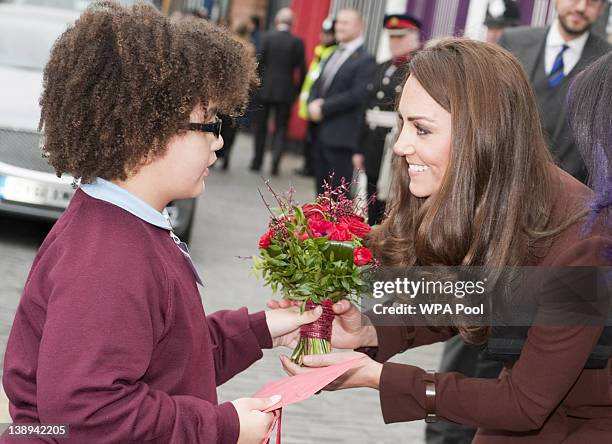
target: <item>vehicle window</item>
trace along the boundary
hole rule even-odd
[[[85,9],[91,1],[88,0],[14,0],[13,4],[24,5],[41,6],[72,10],[76,10],[80,11]]]
[[[0,16],[0,65],[22,68],[42,71],[49,57],[50,51],[54,42],[67,27],[65,23],[49,23],[42,20],[24,19]]]

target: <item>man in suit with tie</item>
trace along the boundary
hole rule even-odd
[[[337,186],[343,178],[350,183],[353,171],[352,156],[357,151],[367,95],[367,85],[376,68],[376,61],[363,47],[363,20],[359,11],[352,9],[343,9],[338,12],[335,25],[335,31],[338,47],[322,68],[321,74],[314,84],[309,98],[308,113],[311,120],[317,124],[314,132],[313,151],[317,191],[322,191],[322,183],[333,173],[332,186]]]
[[[520,27],[506,30],[498,43],[512,52],[522,63],[534,87],[539,107],[543,127],[553,155],[559,166],[584,183],[588,180],[585,164],[575,144],[567,122],[565,99],[572,79],[582,70],[611,49],[610,45],[604,40],[591,32],[591,27],[604,11],[606,0],[556,0],[557,18],[549,28],[532,28]]]
[[[304,53],[304,45],[301,39],[291,34],[290,30],[293,19],[293,12],[288,8],[282,8],[275,17],[276,29],[265,33],[262,38],[259,58],[261,82],[261,88],[258,92],[256,99],[256,110],[254,118],[255,136],[255,152],[250,168],[254,171],[260,171],[263,161],[267,130],[267,123],[270,112],[273,111],[275,116],[275,126],[272,146],[273,150],[272,166],[271,171],[272,175],[278,175],[280,162],[286,142],[286,133],[292,104],[297,97],[306,73]],[[296,70],[300,72],[297,76]]]

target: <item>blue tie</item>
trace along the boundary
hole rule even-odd
[[[564,44],[556,57],[551,71],[548,77],[548,84],[550,88],[554,88],[559,85],[564,78],[564,68],[563,55],[565,51],[570,47]]]

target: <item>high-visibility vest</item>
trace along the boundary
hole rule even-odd
[[[312,86],[320,75],[321,67],[323,64],[331,55],[336,49],[337,45],[326,46],[318,45],[315,49],[313,58],[309,66],[309,68],[302,86],[299,98],[299,109],[298,113],[299,117],[305,120],[309,120],[308,115],[308,100]]]

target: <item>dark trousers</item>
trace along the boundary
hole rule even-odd
[[[345,147],[329,146],[322,144],[316,140],[313,144],[313,157],[316,181],[315,188],[317,193],[323,192],[323,185],[324,181],[331,182],[330,185],[335,188],[340,185],[343,178],[347,184],[351,184],[353,173],[353,167],[352,160],[353,150],[349,147]]]
[[[254,116],[255,146],[254,156],[251,163],[251,169],[260,170],[262,166],[267,135],[267,123],[271,111],[274,111],[275,121],[275,127],[272,144],[273,152],[272,171],[277,172],[286,142],[286,136],[291,107],[291,104],[283,103],[263,102],[259,101]]]
[[[313,145],[314,137],[317,127],[315,122],[309,122],[308,125],[305,139],[303,145],[303,151],[304,159],[303,170],[308,174],[314,174],[314,166],[313,155],[314,147]]]
[[[221,135],[224,141],[223,147],[217,151],[217,157],[224,160],[222,166],[224,170],[229,168],[230,155],[232,147],[234,143],[236,134],[238,129],[238,122],[231,118],[222,115],[222,126]]]
[[[376,196],[377,191],[377,187],[378,177],[367,175],[367,182],[368,210],[368,223],[371,225],[375,225],[380,224],[384,216],[385,207],[386,203],[377,199],[373,199],[372,196]]]

